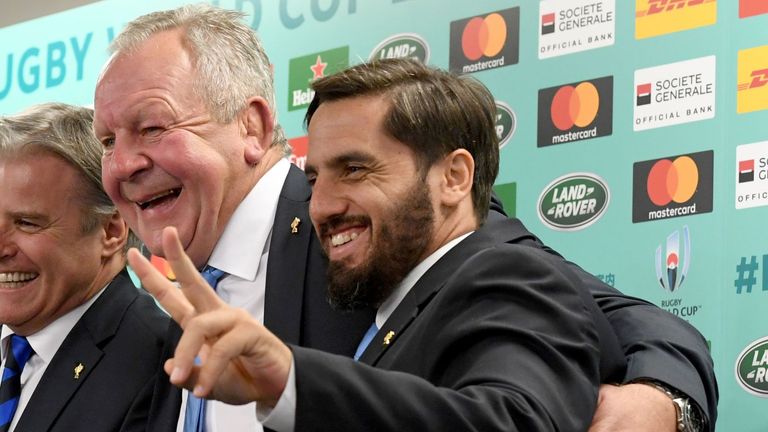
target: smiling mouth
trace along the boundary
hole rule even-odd
[[[357,238],[359,234],[355,232],[351,233],[352,234],[344,233],[336,234],[331,236],[331,242],[332,246],[336,247],[348,243]]]
[[[9,288],[14,288],[19,287],[37,278],[39,273],[17,272],[0,272],[0,287]]]
[[[136,203],[140,208],[140,209],[144,210],[175,200],[180,194],[182,189],[180,187],[161,192],[153,196],[146,200],[142,201],[137,201]]]

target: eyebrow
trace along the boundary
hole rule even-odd
[[[376,159],[369,153],[360,151],[351,151],[340,155],[336,156],[325,164],[330,168],[337,168],[342,167],[351,162],[357,162],[370,163]],[[305,166],[305,173],[308,175],[317,175],[318,168],[309,164]]]

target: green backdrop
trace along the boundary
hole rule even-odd
[[[497,187],[507,208],[552,246],[599,277],[627,293],[647,299],[684,318],[699,329],[710,342],[721,392],[718,431],[768,431],[768,383],[768,326],[764,317],[768,300],[768,240],[762,229],[768,210],[768,0],[346,0],[218,0],[210,3],[244,11],[251,26],[259,31],[274,65],[279,118],[296,148],[293,160],[301,167],[306,150],[302,122],[309,80],[372,57],[413,56],[443,68],[471,74],[489,87],[499,102],[498,133],[504,139]],[[184,2],[107,0],[0,29],[0,114],[14,113],[33,103],[55,100],[90,106],[96,79],[107,57],[107,43],[131,19],[146,12],[178,6]]]

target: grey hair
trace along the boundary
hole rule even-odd
[[[78,189],[83,206],[83,217],[81,223],[81,232],[90,233],[106,218],[118,212],[116,208],[104,190],[101,179],[101,160],[103,152],[101,145],[94,135],[92,129],[93,109],[57,103],[47,103],[33,106],[18,114],[0,118],[0,158],[10,157],[42,151],[52,154],[64,160],[78,171],[83,187]],[[138,238],[130,230],[124,250],[140,245]]]
[[[282,128],[277,121],[272,67],[261,42],[255,32],[242,21],[243,13],[214,7],[206,4],[195,4],[180,7],[176,9],[153,12],[139,17],[130,22],[113,41],[110,46],[111,53],[117,55],[135,50],[144,42],[157,33],[178,29],[182,31],[185,45],[193,59],[197,75],[193,85],[216,121],[229,124],[244,107],[247,99],[255,95],[265,99],[274,117],[274,136],[271,146],[281,146],[284,154],[289,154],[290,150]]]

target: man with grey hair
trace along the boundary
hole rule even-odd
[[[95,97],[95,131],[104,148],[102,174],[105,188],[126,220],[153,254],[163,256],[159,235],[164,226],[177,226],[185,249],[198,269],[222,276],[219,281],[210,278],[220,297],[230,304],[246,310],[286,341],[350,356],[373,316],[370,312],[344,314],[333,310],[325,299],[325,261],[309,220],[308,207],[311,190],[302,171],[286,161],[287,143],[275,119],[274,89],[270,63],[257,37],[235,12],[200,5],[147,14],[129,23],[112,44],[113,55],[98,82]],[[260,430],[253,405],[238,406],[202,401],[177,390],[167,380],[158,387],[148,430],[198,430],[219,431]],[[168,357],[172,354],[181,331],[175,324],[169,331]]]
[[[277,122],[269,61],[253,31],[240,21],[240,14],[207,6],[187,6],[176,9],[148,14],[133,20],[113,42],[113,54],[98,83],[95,96],[95,131],[105,150],[102,174],[106,190],[128,222],[153,253],[162,256],[161,231],[168,226],[176,226],[182,246],[200,272],[225,274],[211,283],[226,303],[245,309],[285,342],[350,356],[374,316],[369,310],[343,316],[329,309],[324,292],[326,262],[309,221],[307,208],[311,191],[302,172],[285,161],[285,142]],[[632,366],[621,386],[603,387],[596,417],[604,427],[638,422],[636,414],[655,407],[665,415],[674,415],[673,404],[666,394],[650,385],[634,382],[654,380],[669,384],[707,411],[713,425],[717,396],[711,360],[698,332],[652,305],[626,297],[581,270],[585,283],[612,325]],[[252,430],[258,428],[253,407],[235,408],[180,396],[167,384],[156,393],[150,430],[181,430],[188,419],[190,430]],[[171,344],[178,340],[180,330],[173,326]]]
[[[155,382],[166,378],[158,371],[168,319],[146,292],[136,290],[125,268],[129,229],[102,188],[100,178],[101,148],[92,133],[92,113],[90,109],[58,104],[47,104],[34,107],[18,115],[0,118],[0,312],[1,338],[0,431],[109,431],[142,430],[146,423]]]

